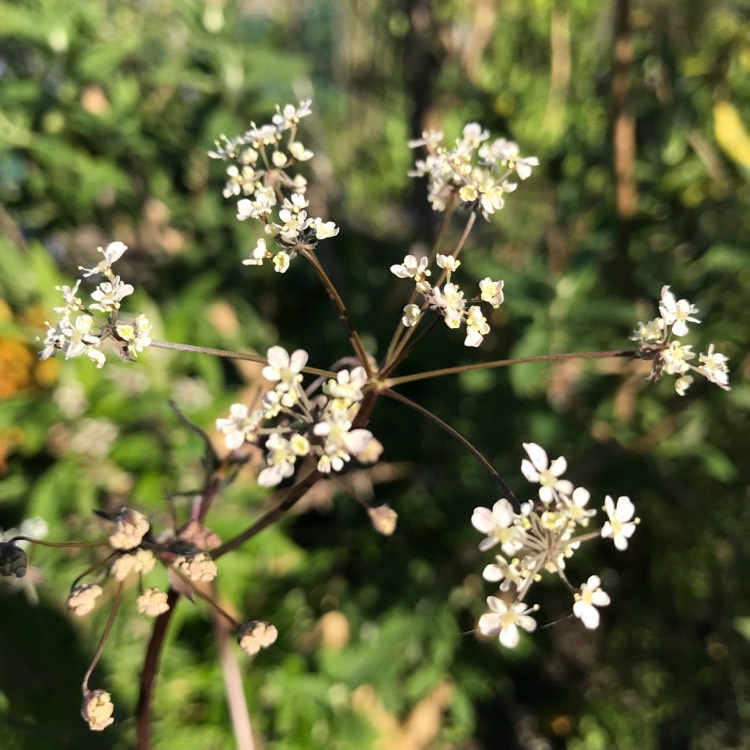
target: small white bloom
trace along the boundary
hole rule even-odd
[[[600,621],[600,615],[597,607],[606,606],[610,604],[610,597],[600,588],[601,582],[599,577],[594,575],[590,577],[586,583],[582,584],[580,593],[576,593],[573,608],[574,615],[581,620],[587,629],[596,629]]]
[[[461,264],[461,261],[450,255],[437,254],[436,259],[437,265],[445,270],[449,274],[455,272]]]
[[[496,597],[491,596],[487,598],[488,606],[491,611],[482,615],[478,624],[480,632],[484,635],[489,636],[499,633],[499,642],[507,648],[514,648],[520,640],[519,627],[528,632],[533,632],[536,628],[536,622],[528,613],[534,611],[535,607],[530,608],[520,601],[509,606],[503,601]]]
[[[707,354],[700,354],[699,361],[698,372],[702,374],[711,382],[717,385],[724,390],[731,390],[728,381],[728,359],[725,355],[714,351],[714,344],[710,344]]]
[[[659,309],[664,322],[668,326],[672,326],[672,332],[677,336],[682,336],[686,335],[688,331],[687,322],[700,322],[697,318],[693,317],[693,313],[697,313],[698,309],[693,305],[684,299],[677,301],[674,295],[670,290],[669,286],[665,285],[662,289],[662,294]]]
[[[633,534],[639,519],[633,517],[635,512],[634,503],[626,496],[619,497],[616,506],[611,496],[606,496],[604,509],[609,519],[602,528],[600,535],[604,538],[611,537],[617,549],[624,550],[628,547],[628,540]]]
[[[290,355],[282,346],[272,346],[267,353],[268,365],[264,367],[262,371],[263,377],[272,382],[277,383],[276,390],[282,392],[292,389],[304,379],[301,372],[308,360],[308,353],[301,349],[296,350]]]
[[[406,255],[401,265],[392,265],[389,271],[400,278],[413,278],[417,281],[430,274],[427,270],[428,261],[428,257],[423,257],[418,260],[414,255]]]
[[[531,482],[540,484],[539,495],[540,500],[546,504],[552,502],[558,494],[570,496],[574,490],[571,481],[558,479],[565,471],[567,467],[566,459],[561,456],[556,459],[550,464],[545,450],[535,443],[524,443],[523,446],[529,458],[522,461],[521,470],[527,480]]]
[[[316,238],[320,240],[332,237],[338,235],[339,229],[333,221],[324,222],[321,218],[315,218],[310,226],[314,229]]]
[[[514,531],[512,527],[515,516],[512,506],[507,499],[501,498],[493,506],[492,510],[482,507],[475,508],[470,521],[476,529],[487,536],[479,545],[480,551],[485,551],[501,543],[506,554],[513,554],[517,549]]]
[[[422,314],[419,306],[415,304],[409,304],[404,307],[402,319],[402,322],[405,327],[412,327],[417,324]]]
[[[273,260],[274,266],[274,270],[279,273],[284,273],[288,270],[290,263],[290,255],[282,250],[275,255]]]
[[[481,300],[490,303],[496,309],[504,300],[503,288],[504,284],[504,280],[492,281],[488,276],[480,281],[479,285],[481,294]]]
[[[254,440],[256,431],[258,426],[256,413],[251,414],[247,405],[239,403],[230,405],[230,414],[228,418],[218,418],[215,423],[218,431],[225,435],[225,442],[228,450],[235,450],[241,447],[245,442]]]
[[[249,258],[242,261],[243,265],[262,265],[264,260],[271,256],[267,248],[265,239],[261,237],[258,241]]]

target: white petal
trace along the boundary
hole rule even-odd
[[[501,644],[507,648],[515,648],[519,641],[519,632],[517,626],[514,624],[509,624],[500,631],[499,639]]]
[[[543,470],[547,468],[548,464],[548,457],[545,450],[537,444],[533,443],[524,443],[523,446],[527,453],[534,467],[538,470]]]

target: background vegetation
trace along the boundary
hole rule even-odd
[[[317,748],[640,748],[747,748],[750,723],[750,552],[748,384],[750,185],[750,7],[745,0],[505,0],[297,0],[293,2],[6,0],[0,12],[0,528],[40,514],[58,540],[101,534],[93,509],[131,503],[166,521],[164,497],[196,487],[201,446],[167,407],[173,397],[190,418],[209,428],[232,401],[253,397],[259,368],[171,352],[147,351],[138,364],[36,361],[36,342],[58,301],[54,284],[67,283],[113,238],[130,245],[123,271],[162,339],[227,348],[305,347],[320,367],[349,352],[325,296],[301,261],[285,276],[238,265],[258,239],[221,197],[222,167],[205,156],[215,138],[267,120],[275,104],[313,96],[316,114],[303,122],[317,210],[343,227],[321,254],[372,350],[382,352],[405,299],[387,268],[436,231],[423,187],[405,177],[412,156],[404,144],[427,126],[440,126],[451,138],[470,120],[516,140],[543,165],[500,215],[471,234],[467,269],[506,280],[506,298],[480,351],[468,351],[442,327],[407,364],[415,370],[498,357],[624,347],[636,321],[651,318],[663,283],[701,308],[699,337],[731,357],[733,391],[699,383],[680,399],[669,382],[647,384],[644,362],[538,364],[427,382],[403,391],[450,422],[482,450],[517,492],[524,492],[521,442],[532,440],[569,459],[571,477],[599,501],[607,494],[631,496],[643,521],[626,554],[603,544],[573,568],[576,581],[598,571],[614,600],[593,637],[569,617],[569,595],[558,586],[539,587],[547,627],[508,653],[472,633],[488,592],[470,511],[498,499],[482,469],[437,429],[388,402],[376,409],[371,428],[385,446],[382,465],[316,492],[293,517],[222,561],[218,583],[228,606],[278,625],[278,645],[242,667],[255,731],[274,750]],[[134,613],[121,616],[95,680],[114,694],[118,723],[103,735],[91,735],[78,715],[82,677],[107,611],[72,623],[63,610],[67,586],[86,565],[84,556],[37,549],[32,558],[45,580],[0,594],[0,747],[130,748],[138,673],[150,625]],[[156,693],[155,747],[225,748],[233,745],[211,625],[202,607],[180,604]],[[269,502],[246,475],[209,522],[224,537],[248,524]],[[389,539],[377,536],[351,492],[370,493],[400,513],[399,530]]]

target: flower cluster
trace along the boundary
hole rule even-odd
[[[258,477],[258,484],[267,487],[274,486],[293,474],[296,462],[300,457],[311,456],[317,458],[317,468],[321,473],[339,472],[350,459],[364,453],[373,438],[371,432],[365,429],[352,429],[352,421],[358,410],[368,376],[363,367],[339,371],[336,378],[326,381],[317,395],[308,394],[302,387],[302,372],[309,356],[301,349],[290,354],[280,346],[273,346],[267,352],[268,365],[263,370],[264,377],[275,384],[274,388],[263,394],[259,407],[252,411],[245,404],[231,405],[229,418],[216,419],[216,428],[224,434],[227,447],[233,451],[246,443],[264,444],[266,453],[266,465]]]
[[[118,355],[125,361],[136,359],[138,354],[151,343],[151,325],[145,315],[139,314],[132,323],[118,322],[119,312],[122,300],[134,292],[133,285],[124,283],[111,267],[128,249],[123,242],[112,242],[105,248],[97,248],[105,258],[94,268],[78,267],[83,272],[83,278],[99,275],[105,278],[90,295],[93,302],[87,305],[77,295],[82,279],[77,280],[73,287],[63,286],[55,287],[63,294],[64,306],[54,308],[62,317],[53,327],[48,321],[48,329],[40,356],[41,361],[54,355],[57,350],[63,351],[66,359],[86,355],[101,369],[106,359],[102,347],[103,340],[110,338]],[[93,316],[92,311],[106,314],[106,320]]]
[[[695,365],[689,362],[695,358],[692,346],[674,338],[681,339],[688,333],[688,324],[701,322],[693,316],[698,312],[697,308],[685,299],[677,300],[668,286],[663,286],[659,306],[660,317],[654,319],[645,323],[639,322],[638,327],[631,337],[639,346],[637,357],[652,360],[653,364],[649,379],[658,380],[664,373],[677,376],[675,383],[675,391],[680,395],[684,395],[694,380],[689,371],[703,375],[711,382],[726,390],[730,389],[728,382],[728,357],[714,350],[714,344],[709,345],[707,353],[699,355],[699,364]]]
[[[522,463],[522,473],[531,483],[539,485],[538,498],[524,503],[517,511],[506,498],[498,500],[492,508],[476,508],[471,518],[473,526],[486,536],[478,546],[483,552],[499,545],[502,554],[496,554],[496,562],[486,566],[482,574],[486,580],[499,584],[499,596],[491,596],[486,600],[490,610],[479,619],[479,630],[486,635],[498,635],[502,645],[513,649],[519,641],[519,628],[532,633],[537,623],[531,615],[539,607],[526,605],[525,598],[532,584],[546,572],[557,574],[574,596],[573,613],[590,630],[599,625],[598,607],[609,605],[609,597],[601,588],[600,578],[592,576],[578,590],[569,583],[565,570],[567,561],[583,542],[600,537],[611,538],[618,550],[625,550],[639,520],[634,517],[634,506],[628,497],[620,497],[616,503],[608,496],[604,506],[608,519],[599,531],[585,531],[596,511],[587,507],[591,496],[585,488],[577,487],[562,477],[568,465],[563,456],[550,462],[544,449],[531,442],[523,446],[528,456]]]
[[[275,252],[269,248],[265,238],[260,239],[248,258],[242,262],[246,265],[262,265],[264,261],[272,259],[276,271],[283,273],[300,250],[312,250],[320,240],[337,235],[340,229],[333,222],[307,215],[308,202],[306,198],[307,180],[300,174],[290,175],[290,169],[312,158],[314,154],[296,139],[298,122],[311,113],[311,100],[305,100],[297,107],[288,103],[282,108],[278,106],[271,123],[257,126],[254,122],[246,133],[231,140],[224,136],[216,145],[216,150],[208,152],[210,157],[232,162],[227,168],[228,179],[223,192],[225,198],[241,196],[237,204],[237,220],[256,219],[263,222],[265,230],[276,246]],[[283,144],[285,133],[289,136]]]
[[[414,170],[408,172],[409,176],[418,177],[429,175],[428,196],[434,209],[440,211],[445,210],[448,196],[457,191],[460,200],[474,210],[481,211],[485,218],[504,207],[504,195],[516,190],[517,184],[511,180],[514,175],[523,181],[531,175],[532,168],[539,165],[537,157],[520,157],[517,143],[500,138],[488,143],[491,134],[477,123],[470,123],[465,126],[453,149],[448,149],[443,145],[444,135],[441,131],[424,131],[422,138],[408,142],[410,148],[426,147],[428,153],[425,159],[416,161]]]
[[[445,323],[449,328],[456,329],[464,325],[466,329],[465,346],[478,347],[489,332],[490,328],[480,306],[471,302],[486,302],[496,309],[504,302],[503,280],[495,281],[487,277],[479,282],[479,295],[473,299],[466,299],[464,293],[459,286],[451,280],[452,275],[462,263],[455,256],[436,254],[436,262],[442,273],[438,284],[432,286],[428,280],[431,272],[428,268],[429,260],[425,257],[418,259],[412,255],[407,255],[401,264],[391,266],[390,271],[399,278],[410,278],[414,280],[416,293],[420,294],[424,299],[422,307],[412,303],[405,305],[402,320],[405,327],[412,327],[418,323],[424,310],[428,308],[443,316]]]

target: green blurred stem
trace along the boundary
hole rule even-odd
[[[245,360],[256,362],[262,364],[267,364],[267,359],[260,355],[256,354],[232,351],[157,340],[152,340],[150,346],[156,348],[203,354],[231,359]],[[302,372],[309,374],[331,378],[336,378],[336,373],[326,370],[313,367],[303,367]]]
[[[313,251],[302,250],[301,253],[311,264],[318,275],[329,297],[336,308],[338,315],[352,346],[367,374],[368,378],[372,378],[373,374],[370,359],[358,334],[352,322],[347,309],[337,290],[315,255]]]
[[[438,426],[450,435],[456,440],[474,456],[501,488],[505,497],[513,505],[516,512],[520,511],[520,503],[512,491],[489,462],[474,445],[452,427],[434,414],[415,402],[394,391],[386,390],[381,392],[384,396],[389,397],[407,406]]]
[[[504,367],[517,364],[540,362],[551,362],[578,359],[599,359],[617,357],[633,358],[637,352],[630,350],[621,350],[617,351],[587,352],[540,355],[464,365],[391,378],[386,381],[386,386],[391,387],[413,382],[471,371]]]

